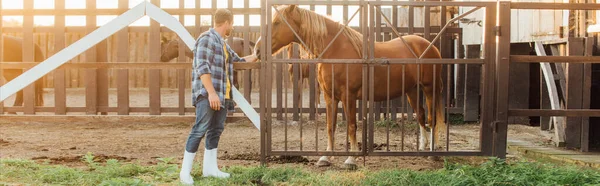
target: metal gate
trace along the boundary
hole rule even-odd
[[[256,45],[265,50],[260,51],[262,60],[266,62],[261,69],[260,111],[261,115],[261,159],[264,164],[268,156],[286,155],[307,156],[490,156],[504,156],[506,150],[494,143],[506,144],[506,130],[497,132],[494,111],[496,107],[496,71],[506,69],[497,69],[498,50],[509,45],[499,46],[506,43],[494,43],[498,32],[496,25],[497,8],[502,3],[492,2],[424,2],[402,1],[301,1],[272,0],[263,2],[261,11],[266,18],[262,19],[261,42]],[[478,149],[456,150],[450,147],[449,125],[445,125],[444,143],[440,144],[441,149],[435,149],[434,140],[430,140],[428,150],[421,148],[419,138],[415,144],[409,142],[417,135],[405,135],[414,132],[414,124],[409,124],[406,101],[400,101],[403,107],[391,106],[390,87],[402,85],[402,96],[406,95],[405,76],[402,83],[390,83],[390,69],[402,66],[403,72],[410,65],[416,65],[420,74],[422,68],[433,68],[433,75],[455,64],[461,64],[481,66],[481,113],[478,131],[479,136]],[[389,39],[402,35],[415,33],[415,29],[432,43],[425,51],[432,50],[434,43],[440,51],[450,50],[449,42],[453,36],[446,33],[458,19],[479,10],[484,11],[483,22],[484,43],[481,57],[473,59],[457,59],[443,54],[441,59],[425,59],[415,54],[426,52],[410,50],[414,57],[400,58],[379,58],[375,56],[375,43],[385,37]],[[362,58],[345,59],[323,58],[326,52],[340,46],[332,43],[342,35],[343,29],[330,31],[335,37],[327,39],[325,50],[315,54],[309,54],[314,51],[307,45],[306,36],[298,22],[285,19],[287,9],[277,9],[279,5],[291,4],[313,9],[325,5],[330,14],[332,7],[343,8],[344,18],[341,28],[353,28],[345,26],[352,20],[358,18],[360,23],[354,28],[362,34]],[[294,94],[290,100],[286,87],[301,87],[295,81],[293,85],[285,84],[288,74],[280,65],[292,64],[289,71],[293,73],[309,73],[309,78],[320,78],[319,83],[332,83],[331,87],[338,83],[348,91],[350,77],[360,76],[362,80],[361,99],[357,100],[360,108],[357,113],[359,117],[354,126],[351,119],[346,119],[346,127],[337,127],[341,130],[331,129],[338,125],[333,118],[325,123],[323,117],[312,117],[323,108],[314,108],[316,93],[310,84],[308,108],[297,108],[300,113],[299,117],[289,120],[288,115],[292,110],[287,107],[289,101],[293,100],[294,104],[303,104],[304,93]],[[309,49],[306,59],[282,59],[282,55],[274,56],[271,45],[274,26],[280,27],[285,24],[290,29],[299,45]],[[442,13],[450,6],[474,7],[472,10],[451,19],[444,14],[440,15],[440,24],[437,34],[431,30],[430,14],[434,8],[439,8]],[[396,7],[400,6],[409,7],[409,20],[413,19],[415,8],[420,8],[425,12],[424,25],[419,28],[411,20],[406,28],[398,27],[398,15]],[[387,88],[375,88],[375,72],[384,72],[382,68],[387,68]],[[361,139],[360,150],[351,150],[348,132],[354,130]],[[386,101],[375,102],[375,93],[379,91],[387,91]],[[382,12],[382,7],[394,6],[392,20]],[[334,143],[336,134],[345,134],[345,143],[339,144]],[[421,87],[417,86],[417,109],[422,103]],[[361,65],[361,74],[349,72],[350,66]],[[317,74],[326,69],[332,71],[331,77],[323,77]],[[326,137],[334,139],[332,149],[324,149],[328,143]],[[277,81],[277,98],[273,97],[273,81]],[[325,94],[336,95],[335,91],[345,91],[344,90],[320,90]],[[297,70],[297,64],[306,65],[309,70]],[[445,117],[448,118],[448,100],[444,103]],[[273,23],[273,15],[284,18]],[[356,7],[356,12],[349,11],[347,7]],[[380,117],[383,112],[385,121],[377,121]],[[337,115],[349,116],[345,110]],[[332,130],[336,133],[330,137],[326,134]],[[392,32],[386,35],[381,32],[385,29]],[[303,113],[309,114],[312,118],[304,118]],[[399,140],[400,144],[391,145],[390,141],[394,142]],[[447,70],[442,76],[451,76]],[[334,123],[329,127],[325,127],[327,122]],[[438,96],[445,96],[434,93],[433,100]],[[431,124],[437,119],[434,113]],[[338,96],[336,99],[342,100],[342,106],[344,98]],[[434,128],[430,134],[429,139],[433,137]],[[498,39],[502,40],[506,36],[500,35]],[[377,144],[378,139],[386,142]],[[340,74],[334,69],[342,69]],[[425,75],[417,74],[418,79]],[[274,98],[279,104],[273,104]],[[346,82],[340,81],[345,76]],[[299,79],[292,77],[292,82]],[[390,110],[395,110],[393,117]]]

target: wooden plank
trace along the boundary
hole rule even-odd
[[[176,73],[177,75],[178,98],[178,114],[181,115],[185,115],[185,101],[186,89],[185,91],[186,84],[186,80],[185,76],[186,70],[182,69],[178,69]],[[185,55],[185,51],[189,49],[188,48],[183,41],[184,40],[180,40],[179,45],[179,54],[178,61],[179,63],[190,64],[185,62],[187,62],[187,58]],[[185,16],[183,15],[179,15],[180,24],[185,25]],[[179,0],[179,9],[182,10],[184,9],[184,0]]]
[[[561,109],[557,93],[556,84],[555,86],[554,76],[551,69],[550,64],[543,62],[539,64],[544,75],[544,79],[547,86],[552,109],[556,110]],[[565,122],[563,117],[553,117],[553,125],[555,129],[555,135],[553,139],[557,146],[563,146],[565,142],[565,131],[564,126]],[[538,56],[545,56],[546,54],[542,45],[541,42],[537,41],[535,47],[536,52]]]
[[[66,88],[65,69],[56,69],[53,74],[54,74],[54,102],[55,102],[54,106],[56,115],[66,115]],[[62,50],[65,46],[65,15],[56,15],[54,25],[54,49],[55,53]],[[55,8],[57,11],[64,10],[65,4],[65,0],[55,0]]]
[[[118,115],[129,115],[129,69],[118,69],[117,72],[117,79],[120,79],[117,82],[117,97]],[[124,62],[129,61],[130,57],[129,38],[129,34],[126,28],[125,28],[116,33],[117,37],[117,49],[116,53],[117,57],[117,61],[121,61]],[[119,6],[118,4],[119,9],[124,10],[128,8],[129,4],[128,0],[119,0]]]
[[[33,40],[33,16],[23,16],[23,31],[24,29],[23,38],[23,45],[22,56],[23,62],[35,62],[35,52]],[[28,86],[23,90],[23,94],[24,114],[35,114],[35,88],[37,83],[33,83]],[[33,0],[24,0],[24,11],[29,11],[33,9]]]
[[[123,61],[121,62],[99,63],[92,62],[88,63],[67,63],[56,69],[86,69],[90,68],[117,69],[176,69],[184,69],[188,70],[192,68],[190,64],[174,63],[150,62],[131,62]],[[14,69],[31,68],[38,64],[34,62],[3,62],[0,69]],[[234,69],[239,70],[256,69],[260,68],[261,64],[259,63],[234,63]]]
[[[161,100],[160,83],[161,77],[160,79],[161,69],[150,69],[148,75],[149,96],[150,114],[153,115],[160,115],[161,111],[160,110]],[[153,20],[151,20],[150,27],[150,31],[148,43],[149,53],[149,57],[150,61],[160,61],[160,24]],[[160,6],[160,0],[152,0],[151,2],[155,5]]]
[[[98,94],[97,100],[98,106],[108,106],[109,98],[109,81],[108,70],[106,69],[98,69],[97,72],[98,89],[96,90],[98,91],[97,96]],[[104,63],[108,62],[108,51],[107,40],[105,40],[99,43],[98,43],[96,48],[97,50],[97,62],[100,63]],[[107,112],[101,112],[101,115],[107,115]]]
[[[582,97],[582,109],[591,109],[591,99],[592,77],[592,64],[584,64],[583,80]],[[590,124],[590,117],[583,117],[581,127],[581,140],[580,138],[581,143],[580,150],[583,152],[588,152],[590,144],[589,140],[590,128],[589,124]],[[589,56],[593,55],[594,39],[593,37],[586,37],[585,40],[585,56]]]
[[[86,69],[85,72],[86,102],[87,111],[85,112],[89,115],[96,115],[97,113],[98,100],[97,99],[98,95],[98,91],[97,70],[95,69]],[[86,0],[86,5],[90,13],[86,15],[86,33],[88,34],[96,30],[96,15],[95,17],[96,2],[93,0]],[[92,63],[97,61],[97,56],[96,45],[87,50],[85,54],[86,59],[85,59],[87,63]]]
[[[567,84],[566,109],[582,109],[583,84],[583,74],[584,70],[583,68],[583,64],[578,64],[568,63],[566,71]],[[567,148],[580,148],[581,144],[581,128],[582,118],[578,117],[567,117],[565,123],[565,140]],[[568,43],[568,56],[580,56],[584,54],[584,46],[585,46],[583,38],[569,38]]]

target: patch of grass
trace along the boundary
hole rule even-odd
[[[448,123],[452,125],[456,125],[469,124],[478,123],[476,122],[465,122],[464,120],[464,116],[461,114],[449,114],[448,117]]]
[[[254,166],[250,167],[236,166],[225,168],[224,171],[231,173],[232,177],[228,179],[203,178],[199,164],[194,165],[193,175],[197,185],[358,185],[600,185],[600,170],[570,166],[563,166],[533,162],[519,161],[508,163],[502,160],[492,158],[480,164],[468,164],[445,161],[443,169],[428,171],[416,171],[401,169],[394,169],[371,171],[367,168],[363,168],[357,171],[342,171],[330,170],[322,172],[315,172],[289,165],[273,167]],[[96,164],[94,169],[85,170],[60,166],[39,164],[28,160],[0,159],[0,181],[0,185],[16,183],[39,185],[57,184],[62,185],[178,185],[178,165],[169,163],[172,159],[163,157],[158,164],[153,166],[141,166],[136,163],[122,163],[112,159],[103,164]]]
[[[396,122],[391,120],[392,119],[387,119],[383,120],[380,120],[375,122],[375,126],[378,127],[388,127],[393,128],[398,127],[398,124]]]

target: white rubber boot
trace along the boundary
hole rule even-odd
[[[182,184],[191,185],[193,185],[194,182],[192,177],[191,175],[191,171],[192,169],[195,156],[196,153],[190,153],[186,150],[184,153],[184,157],[182,163],[182,165],[180,173],[180,180]]]
[[[205,149],[203,165],[203,176],[206,177],[229,178],[230,174],[223,172],[220,171],[217,164],[217,148],[211,150],[207,150]]]

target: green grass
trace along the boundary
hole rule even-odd
[[[443,169],[431,171],[415,171],[399,169],[394,169],[371,171],[366,168],[356,171],[340,171],[330,170],[322,172],[317,172],[287,165],[270,168],[261,166],[253,167],[234,166],[224,169],[233,175],[230,179],[202,178],[200,167],[197,163],[192,173],[196,181],[196,185],[356,185],[600,185],[600,170],[583,168],[572,166],[560,166],[553,164],[547,164],[521,161],[509,163],[496,159],[492,159],[480,165],[469,165],[446,162]],[[164,157],[158,165],[148,166],[142,166],[136,163],[121,163],[113,159],[101,164],[93,161],[93,156],[89,153],[82,161],[88,163],[86,168],[73,168],[43,163],[40,164],[29,160],[7,159],[0,159],[0,185],[18,183],[38,185],[178,185],[178,165],[171,163],[172,159]]]

